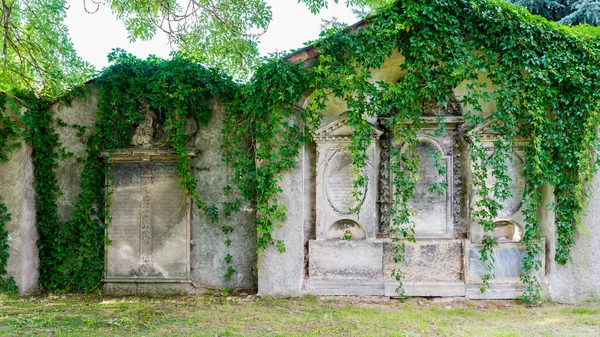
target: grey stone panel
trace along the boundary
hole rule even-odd
[[[255,210],[252,205],[243,204],[239,213],[226,217],[220,212],[219,223],[212,223],[208,217],[194,205],[192,209],[191,232],[192,243],[191,258],[191,276],[194,286],[202,288],[256,288],[257,282],[256,232],[253,222],[255,215]],[[193,173],[198,183],[197,192],[204,198],[204,202],[209,206],[216,205],[221,211],[225,200],[223,191],[226,186],[235,187],[232,181],[234,172],[223,160],[223,153],[221,148],[223,140],[222,130],[226,111],[220,102],[213,101],[213,117],[207,125],[199,127],[192,144],[199,152],[195,158],[192,167]],[[223,279],[229,265],[223,260],[228,253],[232,256],[231,265],[236,271],[228,282]],[[232,226],[234,231],[226,236],[221,231],[222,226]],[[240,196],[234,193],[228,199],[232,201]],[[231,246],[227,247],[225,243],[227,239],[231,239]],[[248,144],[239,144],[240,147]]]
[[[310,266],[309,275],[311,279],[315,278],[320,279],[382,279],[383,275],[383,241],[353,240],[349,241],[341,240],[313,241],[309,242]]]
[[[383,280],[350,279],[336,280],[310,279],[307,283],[305,292],[308,294],[317,295],[337,295],[348,296],[352,295],[367,296],[384,296],[384,284]]]
[[[463,281],[463,240],[419,240],[415,243],[406,243],[405,261],[397,265],[394,263],[395,249],[395,244],[390,240],[386,240],[384,247],[384,277],[390,280],[393,268],[399,268],[407,281],[428,282],[456,282]]]
[[[130,283],[141,284],[136,289],[136,293],[171,292],[172,287],[166,287],[165,282],[190,284],[190,202],[183,189],[176,171],[176,156],[167,154],[163,150],[151,149],[126,150],[114,151],[109,159],[112,163],[113,180],[111,184],[111,201],[110,214],[112,219],[107,228],[107,235],[110,243],[106,249],[105,289],[111,289],[111,283]],[[162,285],[154,287],[154,282]]]
[[[258,257],[258,296],[270,296],[285,297],[301,295],[301,290],[304,279],[305,252],[304,241],[304,226],[307,215],[305,211],[307,200],[304,195],[306,178],[304,166],[306,153],[302,149],[296,168],[284,173],[280,185],[284,192],[278,196],[279,202],[287,208],[286,219],[281,226],[274,229],[273,236],[275,240],[283,240],[286,251],[280,254],[275,246],[270,246]]]

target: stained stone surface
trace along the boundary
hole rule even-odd
[[[492,282],[499,283],[515,283],[520,284],[519,276],[521,275],[522,263],[525,253],[524,246],[519,243],[499,243],[494,250],[495,258],[495,266],[494,268],[495,278]],[[482,275],[485,275],[485,266],[481,260],[479,250],[483,247],[479,244],[474,244],[467,241],[466,246],[466,275],[467,283],[480,283]],[[545,254],[540,257],[542,263],[542,267],[538,275],[541,280],[545,273]],[[545,240],[541,243],[545,247]]]
[[[151,196],[155,196],[152,200],[152,262],[160,271],[164,277],[173,278],[188,278],[188,268],[189,245],[187,237],[187,199],[182,188],[179,183],[179,178],[175,173],[173,163],[157,163],[152,166],[153,181],[150,192]]]
[[[355,178],[352,161],[352,155],[350,151],[346,150],[335,151],[330,158],[326,167],[324,183],[328,202],[335,211],[341,214],[350,214],[352,210],[363,203],[366,190],[366,186],[357,190],[362,196],[359,201],[354,195],[354,189],[353,182]]]
[[[352,155],[349,149],[352,130],[347,124],[348,120],[346,114],[342,114],[317,130],[314,138],[316,145],[317,160],[316,165],[316,208],[316,240],[331,239],[329,231],[333,224],[341,220],[350,220],[356,222],[362,228],[367,239],[375,239],[379,233],[378,190],[380,154],[379,138],[383,132],[377,128],[371,125],[371,142],[366,150],[365,166],[361,168],[367,180],[366,186],[355,189],[354,184],[356,177],[352,160]],[[361,206],[359,214],[353,211],[357,206]]]
[[[316,203],[316,239],[327,239],[332,225],[341,220],[348,220],[356,222],[364,231],[365,238],[374,239],[378,233],[377,190],[378,170],[374,168],[379,166],[379,149],[375,143],[371,144],[367,150],[368,157],[366,166],[363,171],[368,178],[367,186],[356,191],[361,194],[359,200],[355,197],[353,183],[355,179],[354,168],[347,142],[331,142],[321,143],[317,142]],[[352,213],[349,208],[354,208],[360,204],[360,214]]]
[[[337,240],[317,241],[313,240],[309,242],[310,266],[309,274],[311,279],[315,278],[322,279],[382,279],[383,242],[379,240],[375,241],[355,240]]]
[[[131,271],[139,268],[140,258],[140,240],[141,228],[140,228],[142,208],[142,190],[140,174],[140,168],[138,163],[116,165],[113,170],[114,178],[113,187],[114,191],[111,198],[111,210],[112,221],[108,228],[108,237],[111,242],[107,247],[107,277],[131,277]]]
[[[415,243],[406,243],[405,261],[398,264],[398,268],[403,272],[406,281],[431,282],[457,282],[463,280],[462,274],[463,270],[463,244],[462,240],[420,240]],[[393,261],[395,254],[395,243],[386,240],[384,247],[384,276],[388,279],[392,278],[391,274],[396,265]]]
[[[409,203],[416,210],[416,215],[412,217],[415,223],[415,233],[417,236],[436,237],[449,235],[448,220],[448,216],[449,218],[447,193],[444,189],[441,193],[429,190],[432,184],[439,185],[446,180],[446,176],[440,176],[438,169],[434,166],[435,160],[432,154],[441,152],[431,144],[424,142],[419,142],[415,147],[415,153],[420,159],[418,167],[419,180],[416,185],[415,198]],[[446,165],[446,161],[442,159],[442,165]]]
[[[113,171],[114,177],[111,201],[111,211],[112,221],[108,228],[108,237],[111,242],[107,247],[106,280],[117,279],[129,279],[133,281],[140,279],[172,279],[185,280],[189,278],[189,231],[188,217],[189,207],[188,202],[175,171],[175,162],[135,162],[133,163],[115,163]]]
[[[496,280],[503,279],[518,279],[522,268],[522,262],[524,255],[524,247],[504,247],[501,243],[495,251],[495,269]],[[468,278],[471,280],[479,280],[486,272],[484,263],[480,259],[479,247],[474,249],[469,249],[467,259],[468,259],[469,269]]]
[[[511,193],[511,197],[506,200],[500,202],[503,207],[498,213],[499,218],[505,218],[509,217],[518,211],[522,205],[522,197],[525,187],[525,180],[523,176],[523,160],[517,154],[513,153],[512,156],[512,160],[508,159],[505,160],[504,164],[507,168],[507,173],[511,180],[509,184],[509,189]],[[492,186],[497,180],[491,174],[486,181],[487,186]],[[492,167],[488,167],[488,172],[492,171]]]
[[[6,269],[8,275],[13,277],[18,287],[20,295],[31,295],[36,293],[39,289],[37,282],[39,274],[38,268],[39,264],[38,249],[36,243],[38,239],[38,233],[36,221],[36,196],[34,184],[34,167],[31,156],[33,148],[20,138],[21,147],[7,154],[9,161],[5,163],[0,163],[0,195],[8,211],[11,215],[11,219],[5,223],[5,229],[8,234],[8,259]]]

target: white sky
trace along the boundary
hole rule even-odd
[[[121,48],[141,58],[145,58],[151,54],[162,57],[168,57],[170,50],[166,36],[158,33],[152,41],[139,41],[135,43],[129,43],[124,25],[113,17],[108,7],[102,5],[95,14],[88,14],[84,9],[84,1],[89,3],[88,9],[94,8],[89,0],[69,0],[68,5],[66,24],[75,47],[81,57],[92,64],[99,70],[108,64],[106,55],[114,48]],[[352,24],[358,20],[343,3],[335,4],[331,0],[329,9],[324,10],[317,16],[312,15],[304,4],[298,4],[296,0],[266,0],[272,8],[273,18],[268,31],[261,38],[260,50],[263,55],[276,51],[285,51],[302,47],[305,42],[317,39],[320,31],[321,18],[330,19],[334,16],[341,22]]]

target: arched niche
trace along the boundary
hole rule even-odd
[[[496,240],[501,243],[504,242],[520,242],[522,238],[523,234],[521,227],[512,221],[508,220],[501,220],[493,223],[494,233],[493,235]]]
[[[339,214],[344,215],[352,214],[352,210],[362,205],[366,196],[368,185],[362,187],[357,189],[354,188],[354,166],[352,162],[352,153],[346,149],[336,149],[329,154],[326,164],[323,182],[328,203],[333,210]],[[357,199],[354,194],[356,190],[361,196]],[[368,174],[365,169],[362,174]]]
[[[435,138],[423,135],[418,137],[418,141],[414,148],[410,149],[409,155],[419,157],[418,172],[419,178],[415,185],[414,197],[409,204],[417,213],[411,218],[415,225],[415,233],[417,237],[428,238],[448,238],[452,236],[452,226],[451,203],[450,199],[452,184],[451,156],[447,155],[442,147]],[[441,176],[437,170],[440,164],[445,168],[445,174]],[[445,183],[445,188],[433,190],[430,187],[434,185],[440,186]],[[435,162],[436,158],[440,158],[441,162],[436,167]],[[402,151],[409,151],[406,145],[402,147]]]
[[[510,217],[519,211],[522,205],[522,198],[526,182],[523,173],[524,162],[521,156],[515,151],[513,151],[510,156],[504,160],[504,164],[507,168],[507,173],[510,179],[509,185],[509,189],[511,193],[511,197],[506,200],[499,201],[503,208],[498,213],[498,217]],[[498,180],[489,173],[486,183],[488,187],[493,186],[496,182]],[[492,172],[492,168],[488,166],[488,172]],[[494,155],[493,152],[488,158]]]
[[[343,239],[345,233],[349,230],[352,235],[352,240],[362,240],[366,239],[366,233],[360,224],[355,221],[348,219],[341,219],[332,224],[329,228],[327,232],[327,240],[339,239]]]

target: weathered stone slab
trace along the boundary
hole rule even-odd
[[[525,253],[524,246],[519,243],[499,243],[494,251],[495,257],[495,266],[494,270],[495,276],[494,283],[510,283],[521,284],[519,277],[522,270],[522,261]],[[485,266],[481,260],[479,250],[483,247],[479,244],[474,244],[467,241],[466,246],[466,263],[465,267],[466,275],[466,279],[468,283],[481,283],[481,277],[485,274]],[[539,276],[540,278],[544,275],[545,256],[540,257],[543,264]]]
[[[442,282],[455,282],[462,281],[463,265],[463,244],[462,240],[419,240],[415,243],[406,243],[405,261],[397,266],[403,273],[406,281],[431,282],[435,281]],[[384,244],[384,276],[387,280],[392,278],[391,274],[396,265],[393,260],[395,253],[395,244],[389,240]]]
[[[526,286],[519,284],[496,283],[491,285],[489,289],[487,289],[482,294],[481,289],[481,284],[466,284],[466,298],[480,300],[492,300],[515,299],[519,298],[526,290]],[[542,284],[542,297],[546,297],[548,294],[548,289]]]
[[[188,203],[187,198],[180,184],[180,180],[175,171],[174,163],[155,163],[152,168],[153,182],[150,188],[152,199],[151,211],[152,221],[152,261],[164,278],[181,278],[185,279],[189,277],[189,243],[187,225],[187,213]]]
[[[111,295],[121,296],[124,295],[145,295],[149,296],[156,295],[173,295],[182,294],[191,289],[191,282],[134,282],[126,281],[122,283],[112,281],[114,282],[104,284],[104,292]]]
[[[305,290],[307,294],[320,295],[336,295],[349,296],[353,295],[360,296],[380,296],[384,295],[384,280],[370,280],[360,279],[356,280],[352,279],[336,280],[308,279]]]
[[[8,259],[6,268],[8,275],[13,277],[19,289],[20,295],[31,295],[38,292],[39,263],[38,248],[36,243],[39,238],[36,223],[36,200],[34,182],[34,168],[31,156],[31,146],[21,139],[22,146],[8,154],[9,161],[5,163],[0,162],[0,172],[8,174],[0,174],[0,195],[11,216],[11,220],[5,223],[5,229],[8,233]]]
[[[131,271],[139,268],[140,260],[140,245],[142,202],[143,197],[140,174],[141,174],[139,164],[135,163],[129,163],[115,166],[113,170],[114,179],[113,186],[114,191],[111,198],[111,212],[112,220],[108,227],[108,238],[112,244],[107,246],[106,255],[107,253],[106,277],[131,277]]]
[[[440,186],[441,183],[446,182],[451,183],[447,179],[446,175],[440,176],[436,164],[446,166],[446,172],[451,171],[446,159],[442,159],[442,163],[436,163],[435,154],[438,153],[443,157],[439,149],[427,142],[419,142],[415,147],[414,154],[420,158],[418,168],[419,180],[416,185],[415,196],[408,204],[416,210],[416,215],[411,218],[415,224],[415,234],[419,237],[445,237],[450,235],[450,204],[448,198],[448,191],[444,190],[440,192],[436,191],[430,191],[430,186],[435,185]]]
[[[308,200],[304,197],[305,189],[304,178],[305,151],[302,151],[299,160],[300,164],[294,169],[287,171],[283,176],[281,183],[283,193],[278,196],[279,202],[287,208],[286,218],[281,227],[276,226],[273,233],[273,237],[284,242],[287,250],[281,254],[275,246],[270,246],[259,255],[258,272],[258,296],[272,296],[285,297],[301,295],[303,279],[305,272],[304,267],[305,253],[304,240],[305,204]]]
[[[309,260],[310,264],[309,273],[310,278],[325,279],[382,279],[383,262],[383,241],[357,240],[345,241],[347,240],[335,240],[319,241],[311,240],[309,243]]]
[[[316,144],[317,161],[316,166],[316,240],[332,239],[331,231],[336,231],[331,227],[340,221],[352,221],[356,223],[357,230],[356,235],[360,235],[370,239],[375,239],[380,232],[379,223],[379,215],[377,211],[377,200],[380,154],[378,140],[383,131],[371,125],[371,142],[366,150],[367,156],[364,167],[360,168],[367,179],[366,186],[355,189],[354,184],[356,177],[350,149],[352,130],[347,124],[349,120],[345,114],[341,114],[336,119],[316,130],[314,139]],[[358,214],[354,211],[359,205],[361,210]]]
[[[121,156],[113,165],[112,172],[113,176],[110,213],[112,220],[107,229],[108,238],[111,244],[106,247],[105,291],[122,292],[133,289],[136,293],[169,292],[189,286],[190,260],[190,235],[189,224],[190,204],[176,173],[173,157],[165,157],[164,151],[160,152],[160,158],[151,158],[140,161],[132,156],[133,162],[128,162],[121,152]],[[139,284],[135,287],[125,285],[128,283]],[[143,150],[151,154],[152,150]],[[152,286],[159,282],[160,286]]]

